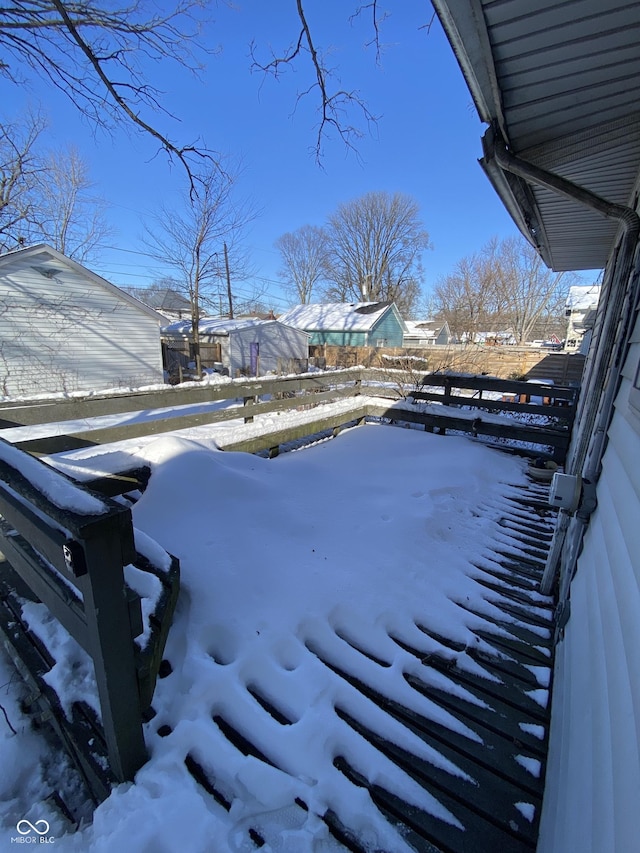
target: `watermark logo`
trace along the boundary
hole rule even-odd
[[[49,833],[50,825],[45,819],[36,821],[35,825],[23,818],[16,826],[17,831],[22,835],[27,835],[32,832],[34,832],[41,836],[47,835]]]
[[[19,835],[11,838],[11,844],[45,844],[54,843],[55,838],[49,835],[50,829],[50,824],[44,819],[38,820],[33,823],[26,819],[22,819],[16,824],[16,829]]]

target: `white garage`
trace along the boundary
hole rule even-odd
[[[112,387],[136,387],[163,382],[161,346],[159,332],[163,317],[99,276],[45,244],[41,244],[0,255],[0,395],[12,397],[64,391],[68,392],[96,390]]]

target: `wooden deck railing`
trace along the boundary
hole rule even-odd
[[[33,647],[20,629],[22,599],[41,602],[88,654],[93,662],[101,713],[101,725],[111,777],[118,781],[130,780],[147,758],[141,724],[150,705],[165,639],[178,592],[178,562],[172,559],[170,568],[157,569],[136,551],[130,508],[76,484],[61,473],[25,453],[13,449],[0,440],[0,636],[19,669],[37,693],[47,693],[50,708],[58,702],[41,677]],[[70,747],[92,790],[106,796],[108,784],[101,764],[99,743],[89,749],[90,739],[76,721],[54,711],[58,733]],[[150,639],[143,650],[134,641],[143,631],[140,597],[125,584],[124,567],[130,564],[154,573],[164,588],[153,615],[154,624]]]
[[[346,419],[338,412],[334,425],[365,417],[380,417],[424,425],[426,429],[451,430],[552,447],[555,458],[562,461],[567,449],[576,406],[577,387],[502,380],[487,376],[425,375],[400,371],[355,368],[297,377],[261,378],[216,384],[193,385],[125,394],[41,403],[0,406],[0,429],[24,425],[86,420],[81,430],[73,426],[63,434],[37,438],[28,437],[14,441],[14,445],[33,454],[50,454],[89,446],[240,419],[248,424],[264,414],[279,413],[353,397],[356,411]],[[290,427],[292,440],[327,428],[332,416],[323,411],[316,429],[309,423]],[[270,439],[265,435],[266,444],[256,437],[234,440],[227,449],[268,449]],[[91,420],[102,416],[132,413],[131,422],[107,426]],[[365,409],[364,397],[395,401],[389,404],[371,403]],[[188,406],[212,404],[208,411],[188,412]],[[416,404],[411,412],[403,403],[403,398]],[[231,404],[223,409],[212,405],[225,402]],[[277,431],[285,436],[286,427]],[[515,417],[495,418],[507,414]]]

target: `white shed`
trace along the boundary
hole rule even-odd
[[[263,375],[271,373],[299,372],[307,368],[309,335],[305,332],[275,320],[265,320],[254,318],[229,319],[225,318],[204,318],[199,321],[199,335],[202,343],[220,343],[222,367],[233,377],[240,375]],[[188,339],[191,335],[191,321],[182,321],[163,328],[162,333],[165,339],[177,338]]]
[[[101,277],[47,245],[40,244],[0,255],[0,395],[19,396],[64,391],[84,391],[119,386],[137,386],[163,382],[163,372],[159,329],[164,318]]]

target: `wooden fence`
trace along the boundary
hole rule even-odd
[[[581,353],[555,352],[545,348],[470,345],[431,346],[418,349],[397,348],[343,347],[324,345],[309,346],[311,361],[321,367],[349,368],[358,365],[374,368],[407,369],[414,364],[415,370],[479,374],[487,373],[500,378],[545,379],[559,385],[570,384],[580,385],[585,358]]]

